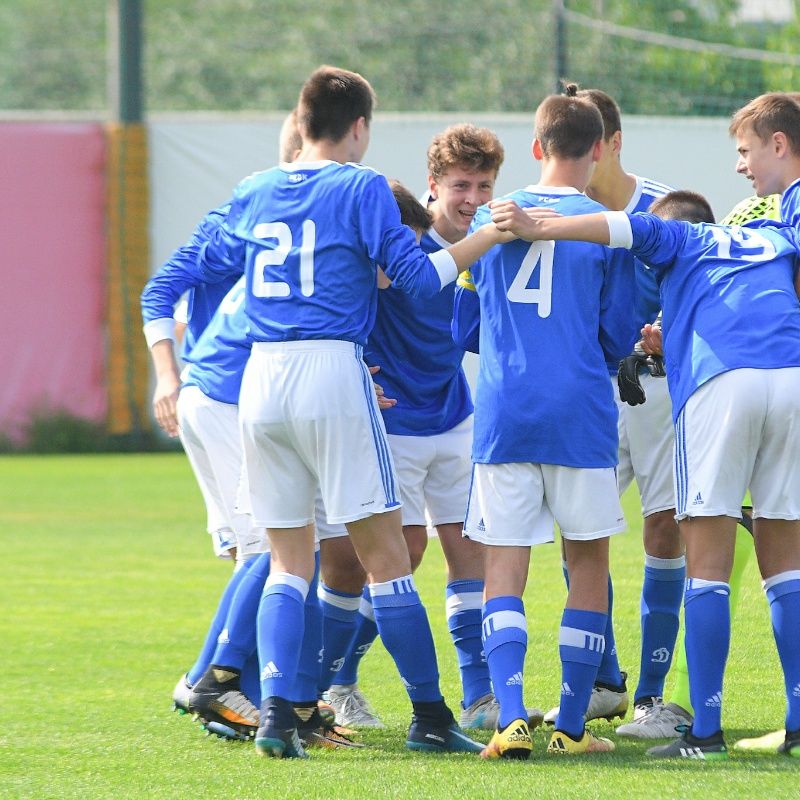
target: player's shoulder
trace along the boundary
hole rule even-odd
[[[630,213],[647,211],[654,201],[674,190],[673,187],[655,180],[634,175],[636,183],[633,193],[624,211]]]

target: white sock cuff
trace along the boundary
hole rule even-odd
[[[658,569],[680,569],[685,568],[686,560],[684,554],[676,558],[661,558],[645,554],[645,566]]]
[[[299,576],[288,573],[278,572],[271,572],[266,581],[264,589],[267,590],[270,586],[283,584],[291,587],[301,594],[304,603],[309,591],[309,582]]]
[[[765,592],[766,591],[781,583],[782,583],[794,580],[800,580],[800,570],[790,570],[775,575],[762,581],[762,586]]]
[[[396,578],[392,580],[378,583],[373,583],[369,584],[370,597],[409,594],[417,591],[413,577],[410,573],[409,575]]]

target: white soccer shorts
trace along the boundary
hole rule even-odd
[[[688,399],[675,424],[675,481],[676,517],[717,516],[739,517],[742,499],[749,487],[752,500],[754,518],[800,520],[800,368],[780,369],[737,369],[719,375],[703,385]]]
[[[467,501],[472,463],[471,456],[473,417],[471,416],[449,430],[440,434],[425,436],[399,435],[389,434],[388,438],[396,469],[403,504],[402,515],[403,525],[427,525],[426,508],[432,525],[451,523],[463,523]]]
[[[531,546],[554,541],[553,521],[558,522],[563,538],[571,540],[591,540],[607,537],[625,530],[626,525],[620,504],[614,468],[584,469],[536,463],[474,464],[464,536],[487,545],[514,546]]]
[[[236,510],[236,500],[242,465],[242,453],[239,435],[237,407],[208,397],[197,386],[187,386],[180,390],[177,405],[180,437],[204,499],[207,512],[207,527],[215,543],[222,538],[231,542],[227,549],[238,547],[240,558],[263,552],[268,548],[265,529],[252,526],[250,517]]]
[[[619,391],[616,378],[612,380],[618,407],[619,461],[617,472],[620,495],[624,493],[634,478],[640,493],[643,517],[662,511],[674,508],[673,454],[674,432],[672,418],[672,407],[667,380],[645,374],[640,376],[642,386],[646,396],[646,403],[632,407],[619,399]]]
[[[254,521],[261,526],[278,528],[297,527],[313,522],[315,493],[319,485],[329,524],[346,523],[401,506],[391,454],[371,377],[362,359],[362,348],[350,342],[326,340],[303,340],[279,343],[255,343],[245,369],[240,398],[240,423]]]

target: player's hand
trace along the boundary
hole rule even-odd
[[[508,199],[492,200],[489,205],[491,210],[492,220],[500,230],[514,233],[517,237],[530,241],[535,241],[546,237],[541,230],[541,221],[562,215],[549,209],[533,208],[522,209],[512,200]]]
[[[381,411],[392,407],[396,405],[397,400],[395,399],[385,397],[383,387],[374,381],[373,384],[376,395],[378,406]],[[371,367],[368,367],[371,375],[375,375],[380,370],[380,366],[375,366]]]
[[[645,365],[647,360],[647,356],[633,353],[620,361],[617,376],[620,399],[632,406],[643,404],[646,400],[646,396],[640,382],[639,373],[640,366]]]
[[[641,330],[642,336],[642,348],[647,355],[658,356],[663,356],[663,340],[661,328],[647,323]]]
[[[153,403],[154,414],[159,425],[170,437],[178,437],[177,400],[180,387],[180,381],[179,376],[172,374],[167,374],[158,378],[154,394]]]

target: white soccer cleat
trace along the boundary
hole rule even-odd
[[[680,706],[673,703],[669,703],[654,706],[650,712],[629,723],[623,724],[616,728],[616,733],[621,736],[639,739],[677,738],[681,736],[686,725],[691,726],[693,719],[692,715]]]
[[[650,696],[637,701],[634,706],[633,721],[637,721],[653,711],[655,707],[664,705],[662,696]]]
[[[348,685],[332,685],[326,695],[326,699],[336,712],[336,724],[343,727],[366,728],[384,728],[385,726],[374,712],[369,703],[356,684]]]
[[[495,731],[497,727],[500,708],[494,694],[490,693],[478,699],[469,706],[461,709],[459,724],[461,728],[469,728]],[[543,712],[537,708],[525,708],[528,716],[527,722],[530,729],[535,728],[542,724]]]
[[[177,683],[173,692],[173,710],[177,711],[181,714],[185,714],[189,713],[189,697],[193,688],[187,682],[186,674],[182,675]]]
[[[616,717],[623,718],[627,712],[629,701],[625,680],[627,676],[623,672],[623,682],[621,687],[614,688],[604,684],[594,684],[584,720],[589,721],[595,719],[606,719],[610,721]],[[544,717],[544,722],[549,725],[555,725],[559,711],[558,706],[550,710]]]

